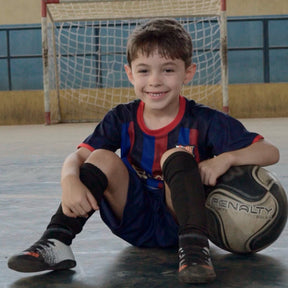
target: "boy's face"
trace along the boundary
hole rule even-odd
[[[166,58],[162,56],[156,51],[148,56],[140,54],[139,53],[137,58],[132,61],[131,66],[125,65],[125,70],[130,81],[133,85],[137,98],[140,98],[145,104],[145,109],[156,109],[162,112],[169,111],[169,108],[178,105],[179,101],[178,97],[182,88],[183,84],[187,84],[193,78],[196,68],[194,64],[186,68],[183,60]]]

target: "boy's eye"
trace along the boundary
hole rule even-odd
[[[146,69],[141,69],[137,71],[139,72],[137,73],[143,74],[148,72],[148,70]]]
[[[175,69],[173,68],[165,68],[164,71],[166,73],[171,73],[175,71]]]

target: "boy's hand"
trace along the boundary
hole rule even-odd
[[[241,149],[223,153],[213,158],[199,163],[199,169],[202,181],[206,185],[215,186],[218,178],[222,175],[232,166],[249,165],[254,165],[265,166],[273,164],[279,162],[279,150],[275,146],[268,142],[263,139],[246,147]]]
[[[79,178],[71,176],[66,178],[62,179],[62,206],[63,212],[66,216],[75,218],[78,217],[88,217],[88,213],[92,210],[98,210],[99,208],[96,200],[86,186],[81,182]]]
[[[200,162],[198,166],[199,166],[199,170],[201,177],[202,183],[205,185],[211,186],[215,186],[217,182],[217,179],[227,171],[231,166],[228,153],[224,153],[216,157]]]

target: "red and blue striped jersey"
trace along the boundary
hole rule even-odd
[[[211,158],[225,152],[243,148],[263,138],[260,134],[249,132],[239,121],[232,117],[221,112],[179,96],[179,112],[175,119],[168,125],[160,129],[155,130],[151,130],[146,127],[143,118],[144,103],[140,100],[136,100],[126,104],[121,104],[109,111],[103,119],[96,127],[93,133],[84,140],[78,147],[85,147],[92,151],[95,149],[107,149],[113,151],[121,148],[121,158],[126,158],[141,178],[147,181],[147,185],[158,187],[163,185],[160,161],[162,154],[169,149],[179,146],[183,146],[189,149],[193,154],[198,162]]]

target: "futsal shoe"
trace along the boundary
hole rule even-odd
[[[178,277],[180,282],[192,284],[203,283],[208,283],[214,280],[216,276],[213,265],[211,261],[208,242],[209,241],[204,238],[202,242],[201,239],[202,235],[199,242],[199,237],[191,236],[191,234],[186,235],[179,235],[179,252],[178,250],[179,257],[179,270]]]
[[[20,272],[38,272],[48,270],[63,270],[72,268],[76,266],[76,262],[71,247],[55,239],[41,239],[36,242],[29,248],[20,253],[13,256],[8,260],[8,267],[13,270]]]

